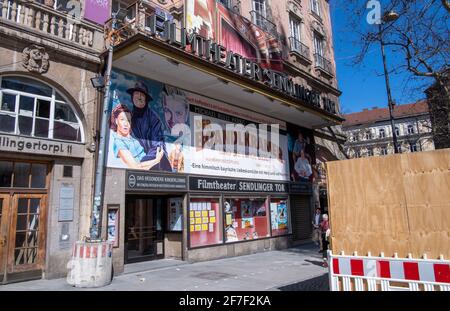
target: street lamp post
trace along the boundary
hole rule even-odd
[[[99,146],[95,178],[94,192],[93,207],[91,216],[90,233],[89,241],[101,241],[101,224],[100,224],[102,212],[104,180],[105,159],[106,153],[106,141],[107,129],[109,118],[109,103],[111,95],[111,76],[113,56],[116,32],[119,27],[118,23],[122,22],[126,15],[126,10],[121,9],[116,13],[112,13],[112,27],[111,32],[113,33],[111,42],[109,42],[107,65],[104,79],[105,85],[105,92],[102,110]]]
[[[388,99],[388,103],[390,120],[393,139],[394,149],[394,153],[399,153],[397,135],[395,130],[395,126],[393,113],[394,103],[392,99],[388,72],[384,45],[382,24],[385,23],[392,22],[398,19],[399,15],[392,11],[384,15],[379,25],[379,37],[383,62],[386,87]]]

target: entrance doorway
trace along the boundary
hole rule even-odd
[[[1,283],[41,278],[45,260],[45,252],[47,196],[47,175],[48,169],[47,164],[18,162],[0,161],[0,278]]]
[[[130,263],[158,259],[164,258],[164,249],[165,213],[166,199],[163,197],[156,197],[134,196],[135,195],[126,197],[126,212],[125,216],[126,220],[125,245],[125,263]]]

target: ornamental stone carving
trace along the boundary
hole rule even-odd
[[[47,72],[49,67],[49,56],[44,47],[41,47],[37,45],[33,45],[26,47],[23,51],[23,65],[28,71],[32,72],[36,72],[41,74]]]

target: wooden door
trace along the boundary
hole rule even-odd
[[[12,273],[43,269],[45,257],[45,238],[46,234],[45,230],[46,208],[47,195],[43,194],[15,194],[12,198],[12,203],[9,215],[10,221],[8,242],[7,264],[7,274]]]
[[[8,231],[7,233],[8,225],[7,221],[8,219],[9,201],[10,195],[0,194],[0,282],[2,281],[5,273],[7,248],[8,243]]]

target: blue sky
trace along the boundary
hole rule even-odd
[[[345,1],[339,0],[337,1],[330,1],[332,16],[335,56],[337,67],[337,76],[339,88],[343,93],[340,99],[341,109],[343,113],[359,112],[365,108],[380,107],[387,107],[387,99],[386,86],[383,73],[383,66],[380,46],[378,45],[372,47],[362,65],[352,65],[352,57],[358,53],[358,48],[354,43],[356,36],[354,32],[348,29],[346,18],[346,13],[342,7]],[[409,80],[411,75],[403,72],[390,74],[390,80],[393,99],[397,104],[402,104],[411,103],[421,99],[425,98],[423,83]],[[388,66],[391,69],[402,60],[398,55],[388,49],[386,54]],[[379,27],[375,25],[372,27]]]

